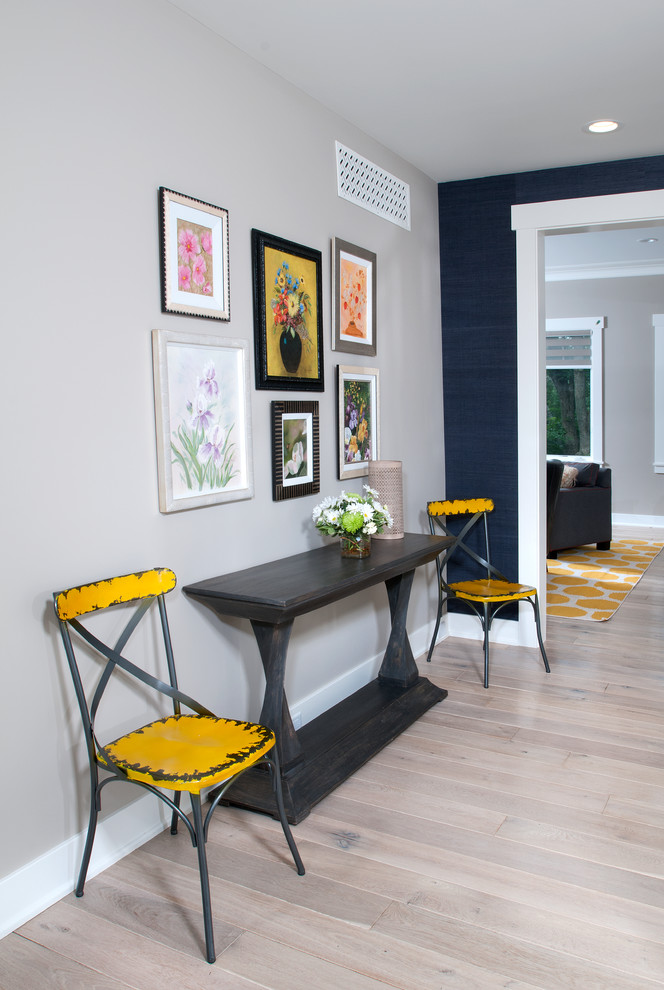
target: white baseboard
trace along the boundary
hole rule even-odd
[[[490,640],[492,644],[502,644],[538,648],[536,629],[531,606],[525,604],[523,616],[517,621],[497,618],[492,622]],[[455,613],[450,613],[447,617],[448,636],[483,641],[483,632],[481,623],[477,617],[471,614]]]
[[[664,528],[664,516],[627,514],[612,513],[612,522],[614,525],[637,526],[647,527]]]
[[[78,875],[87,829],[50,850],[0,881],[0,938],[5,936],[73,891]],[[152,795],[145,794],[129,805],[101,820],[98,824],[88,875],[88,879],[95,876],[162,831],[170,821],[170,814],[164,804]]]
[[[382,654],[377,654],[356,667],[307,696],[296,701],[290,701],[289,709],[296,728],[301,724],[305,724],[351,695],[376,677],[382,661]],[[413,655],[417,658],[427,653],[433,629],[433,623],[408,633]],[[440,641],[448,636],[443,616],[437,640]]]

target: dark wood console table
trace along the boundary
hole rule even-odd
[[[281,765],[284,799],[289,822],[296,824],[308,815],[313,806],[432,706],[446,697],[447,692],[419,675],[406,630],[406,617],[415,568],[434,559],[451,542],[447,537],[406,533],[401,540],[373,540],[370,557],[362,559],[343,558],[335,544],[185,586],[184,593],[211,608],[218,616],[243,616],[251,621],[265,671],[266,684],[264,701],[259,721],[275,730]],[[295,732],[284,691],[287,649],[294,618],[383,582],[386,586],[391,616],[391,630],[378,678]],[[266,773],[259,767],[246,773],[227,793],[229,802],[273,814],[273,801]]]

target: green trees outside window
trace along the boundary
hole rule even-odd
[[[546,375],[547,397],[547,453],[551,455],[572,456],[589,456],[591,449],[591,393],[590,368],[556,369],[549,368]]]

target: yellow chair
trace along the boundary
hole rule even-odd
[[[114,780],[129,781],[156,794],[172,810],[171,833],[176,834],[178,819],[185,823],[198,854],[207,962],[216,961],[206,851],[209,819],[228,788],[239,775],[256,764],[266,763],[271,773],[277,813],[299,875],[305,871],[285,815],[274,731],[262,725],[217,717],[178,689],[164,595],[175,587],[176,579],[171,569],[157,568],[68,589],[54,594],[54,604],[82,718],[89,761],[91,798],[88,832],[75,893],[82,896],[94,840],[103,787]],[[117,668],[172,700],[173,714],[157,719],[102,745],[95,735],[95,719],[104,691]],[[169,681],[163,682],[123,654],[129,638],[156,601],[160,618]],[[114,648],[104,643],[79,621],[81,616],[119,604],[135,605]],[[85,690],[73,644],[81,639],[94,651],[95,659],[105,664],[94,690]],[[201,805],[201,791],[218,787],[204,820]],[[182,791],[190,795],[193,824],[179,807]],[[195,714],[182,714],[180,706],[186,706]],[[99,768],[111,774],[99,780]],[[173,800],[163,791],[174,792]]]
[[[481,621],[484,641],[484,688],[489,687],[489,635],[493,619],[506,606],[513,602],[528,601],[533,608],[538,641],[546,672],[551,672],[542,639],[538,595],[535,587],[511,582],[490,562],[488,515],[494,508],[492,500],[484,498],[471,499],[431,501],[426,504],[430,530],[435,535],[438,529],[454,540],[436,559],[437,568],[439,600],[435,627],[426,661],[431,660],[445,602],[452,599],[459,600],[468,605]],[[446,580],[446,567],[454,553],[462,553],[480,567],[483,575],[475,579],[464,580],[448,584]],[[444,520],[451,516],[470,516],[457,534],[451,531]],[[481,523],[478,551],[466,543],[469,533]]]

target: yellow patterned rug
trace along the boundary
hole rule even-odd
[[[642,576],[664,545],[655,541],[634,539],[612,540],[611,551],[599,551],[592,545],[560,552],[558,559],[548,559],[547,564],[547,615],[603,621],[610,618]]]

